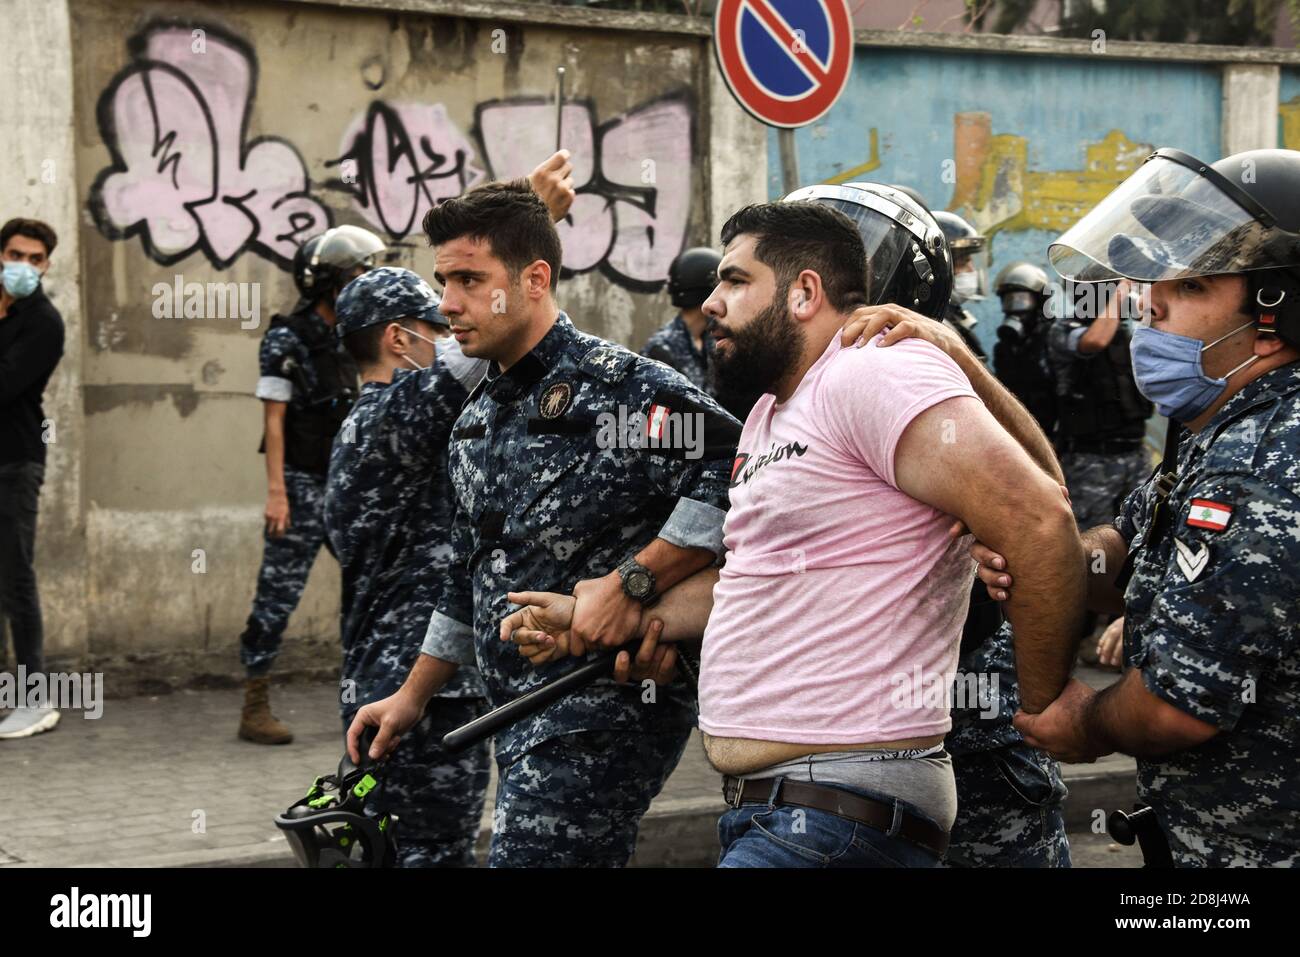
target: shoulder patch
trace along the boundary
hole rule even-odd
[[[1233,508],[1228,505],[1204,499],[1193,499],[1187,520],[1186,525],[1217,531],[1222,531],[1226,529],[1232,516]]]
[[[637,359],[637,355],[629,350],[615,345],[603,345],[595,347],[584,355],[578,365],[580,371],[608,384],[616,384],[625,378],[630,368]]]

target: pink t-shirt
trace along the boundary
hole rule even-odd
[[[895,486],[894,457],[897,443],[911,420],[930,407],[953,396],[977,397],[959,367],[936,346],[911,338],[890,346],[841,349],[837,335],[788,401],[778,407],[774,395],[763,395],[745,421],[734,468],[723,538],[729,551],[714,592],[714,607],[704,636],[699,691],[699,727],[710,735],[809,744],[887,741],[944,733],[951,727],[944,685],[954,670],[975,567],[966,550],[970,540],[947,541],[952,518],[906,495]]]

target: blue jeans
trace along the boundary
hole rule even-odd
[[[875,792],[836,785],[841,790],[893,804],[896,812],[895,823],[890,833],[824,811],[784,804],[748,804],[725,812],[719,820],[719,838],[722,849],[718,864],[719,868],[799,868],[936,867],[940,861],[936,855],[896,834],[901,818],[900,809],[918,813],[908,804]],[[773,779],[773,794],[778,779]]]

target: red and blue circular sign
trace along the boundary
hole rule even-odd
[[[760,121],[776,127],[795,128],[814,122],[832,107],[847,83],[853,61],[853,30],[846,0],[720,0],[716,11],[714,36],[715,50],[724,79],[743,108]]]

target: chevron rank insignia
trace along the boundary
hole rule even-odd
[[[1186,522],[1187,525],[1215,531],[1221,531],[1225,530],[1231,518],[1233,507],[1205,499],[1193,499]]]
[[[1175,536],[1176,561],[1179,567],[1189,582],[1196,580],[1207,566],[1210,555],[1210,550],[1208,545],[1200,543],[1199,550],[1194,549]]]

